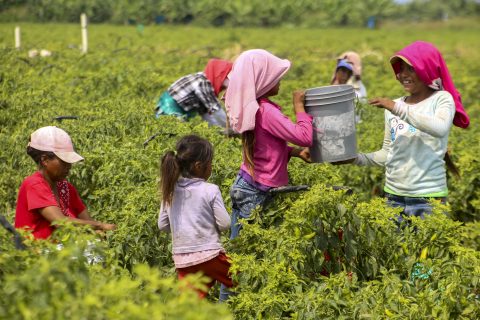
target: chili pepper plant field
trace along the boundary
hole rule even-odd
[[[185,26],[159,26],[140,29],[130,26],[89,25],[89,53],[81,54],[80,26],[76,25],[46,24],[21,24],[22,47],[14,50],[14,24],[0,24],[0,212],[13,225],[17,191],[23,179],[37,169],[25,152],[30,133],[42,126],[57,125],[68,132],[85,161],[72,167],[69,179],[77,188],[95,219],[117,224],[115,231],[100,236],[89,229],[66,225],[60,226],[51,241],[31,241],[24,233],[26,250],[17,250],[8,231],[0,228],[0,319],[410,319],[480,319],[480,208],[479,117],[480,25],[476,22],[467,23],[386,27],[378,30],[350,29],[208,29]],[[155,119],[153,110],[159,96],[173,81],[186,74],[201,71],[210,57],[234,59],[242,50],[264,48],[294,63],[282,82],[280,92],[274,99],[292,119],[292,90],[329,85],[337,55],[346,50],[356,50],[363,58],[363,80],[369,95],[396,98],[404,94],[388,62],[390,55],[415,40],[432,41],[442,52],[471,119],[468,130],[452,129],[449,142],[450,152],[461,173],[460,179],[448,174],[449,195],[446,207],[434,203],[434,213],[424,220],[413,220],[410,227],[399,230],[393,221],[398,210],[387,207],[382,196],[383,169],[308,163],[295,158],[289,163],[290,185],[310,185],[309,191],[281,194],[263,211],[257,210],[238,238],[230,243],[225,235],[225,245],[233,263],[232,271],[238,283],[235,296],[226,304],[216,304],[217,287],[205,301],[197,299],[196,294],[176,280],[169,235],[159,233],[157,226],[159,206],[159,160],[165,151],[173,149],[180,136],[193,133],[209,139],[216,148],[210,182],[220,185],[228,210],[231,206],[229,191],[241,163],[241,140],[222,135],[220,128],[211,128],[198,117],[186,123],[169,116]],[[358,151],[371,152],[381,148],[384,127],[382,110],[360,103],[355,107],[362,120],[357,125]],[[51,57],[29,57],[29,50],[51,50]],[[346,186],[354,192],[336,191],[331,186]],[[78,119],[54,120],[62,116],[74,116]],[[200,276],[189,282],[203,285]],[[87,252],[101,258],[92,261]]]

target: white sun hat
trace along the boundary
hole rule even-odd
[[[35,149],[43,151],[48,151],[52,152],[59,158],[65,162],[70,163],[75,163],[84,160],[84,158],[75,152],[70,136],[63,130],[55,126],[47,126],[39,129],[32,133],[30,139],[29,146]]]

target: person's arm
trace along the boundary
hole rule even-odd
[[[421,113],[418,107],[410,105],[400,100],[395,102],[385,98],[376,98],[369,101],[373,105],[384,108],[390,111],[401,119],[423,132],[427,133],[435,137],[442,137],[449,133],[455,113],[455,107],[453,99],[450,95],[441,95],[436,102],[435,110],[433,115]]]
[[[93,221],[95,219],[91,218],[91,217],[87,209],[84,210],[80,213],[79,213],[77,217],[80,219],[85,220]]]
[[[223,199],[220,191],[218,187],[216,187],[216,189],[212,203],[213,213],[217,227],[221,232],[229,229],[231,224],[231,219],[225,207]]]
[[[79,194],[75,187],[71,184],[67,182],[69,190],[69,207],[73,213],[77,216],[78,219],[92,221],[96,222],[90,215],[87,208],[81,199]],[[103,228],[102,226],[101,230],[112,230],[116,228],[115,224],[102,223]]]
[[[369,153],[359,153],[356,158],[350,160],[337,162],[332,164],[346,164],[351,163],[362,166],[385,166],[386,159],[391,147],[391,141],[390,126],[389,122],[387,118],[387,112],[385,111],[384,131],[384,135],[383,144],[381,149],[375,152]]]
[[[99,222],[93,219],[90,215],[87,209],[85,209],[79,214],[77,215],[78,219],[85,220],[89,221],[96,222],[100,223],[102,227],[99,229],[106,231],[110,230],[114,230],[116,227],[116,225],[115,224],[105,223]]]
[[[169,218],[167,210],[162,201],[161,207],[159,213],[158,223],[158,227],[161,231],[170,232],[170,225]]]
[[[294,110],[296,113],[297,123],[295,124],[279,110],[275,108],[270,108],[265,114],[266,119],[265,124],[265,128],[268,132],[277,137],[299,146],[306,147],[311,147],[313,140],[313,131],[312,126],[313,118],[305,112],[304,105],[304,92],[300,91],[294,91]]]
[[[455,109],[453,99],[449,99],[445,96],[439,97],[439,98],[433,115],[421,114],[416,108],[409,105],[402,101],[397,101],[392,111],[392,113],[398,116],[403,120],[410,124],[421,131],[429,134],[435,137],[442,137],[448,134],[452,125],[455,112]]]
[[[115,229],[115,224],[109,224],[96,221],[90,218],[89,220],[80,218],[81,214],[84,218],[87,214],[89,216],[85,209],[77,218],[68,217],[63,214],[61,210],[58,206],[50,206],[46,207],[37,209],[41,215],[47,220],[52,223],[56,221],[68,220],[76,224],[85,225],[91,225],[93,228],[106,231]]]
[[[309,148],[291,148],[290,146],[289,151],[290,158],[291,157],[297,157],[308,163],[310,163],[312,162]]]

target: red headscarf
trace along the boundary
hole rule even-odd
[[[440,52],[431,43],[420,41],[416,41],[397,52],[390,60],[396,76],[400,73],[400,65],[402,60],[412,66],[415,72],[421,81],[434,90],[444,90],[449,92],[452,96],[455,102],[456,112],[454,117],[453,124],[458,127],[465,128],[469,126],[470,121],[461,101],[461,95],[456,89],[450,75],[446,64]]]
[[[214,90],[215,96],[216,94],[217,98],[221,90],[221,87],[228,74],[232,68],[233,64],[232,62],[226,60],[216,59],[210,59],[207,64],[204,72],[207,78],[212,84]]]

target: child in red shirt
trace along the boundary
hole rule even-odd
[[[96,221],[91,218],[77,191],[74,186],[65,180],[73,163],[83,160],[81,156],[75,152],[69,135],[61,129],[53,126],[38,129],[32,134],[26,151],[38,165],[38,171],[23,181],[18,194],[15,219],[15,227],[31,230],[35,239],[47,239],[56,228],[50,224],[55,221],[67,219],[79,224],[86,224],[100,230],[113,230],[115,225]]]

